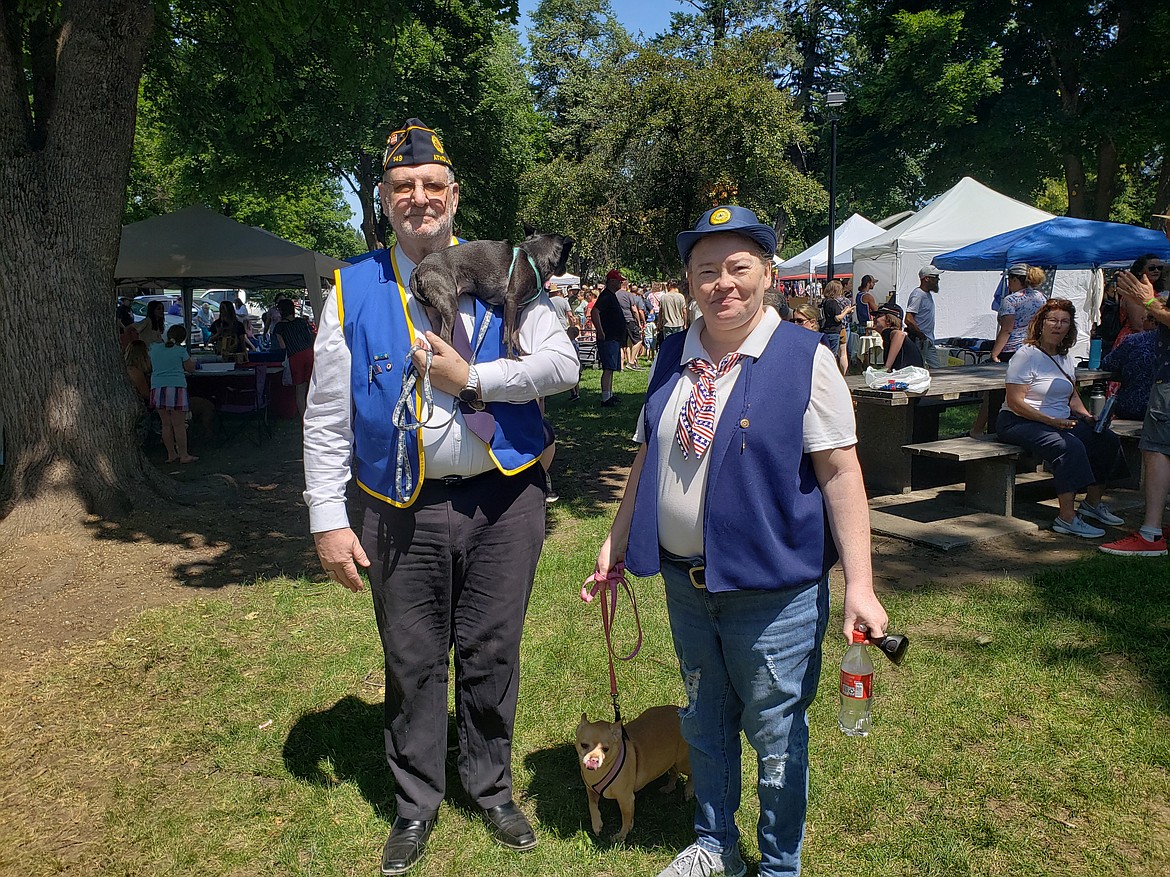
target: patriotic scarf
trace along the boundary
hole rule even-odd
[[[713,440],[715,428],[716,379],[730,371],[741,358],[741,353],[733,352],[726,355],[716,368],[703,358],[693,358],[686,365],[698,378],[687,401],[680,414],[676,435],[676,439],[686,459],[693,452],[696,460],[700,460]]]

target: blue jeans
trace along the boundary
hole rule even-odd
[[[699,844],[714,854],[737,857],[739,833],[734,820],[741,798],[741,728],[757,754],[760,810],[758,841],[762,859],[759,871],[761,877],[798,874],[808,795],[808,734],[807,709],[815,696],[821,668],[821,647],[829,615],[828,577],[791,590],[712,593],[693,586],[684,569],[664,561],[662,568],[672,634],[688,699],[681,715],[682,732],[691,749],[691,763],[696,801],[695,826]]]

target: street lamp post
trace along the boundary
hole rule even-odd
[[[835,201],[836,189],[837,121],[836,108],[844,104],[846,100],[845,92],[833,91],[826,94],[826,103],[831,112],[830,120],[831,124],[831,148],[829,178],[829,200],[828,261],[826,282],[832,281],[835,276],[835,240],[836,218]]]

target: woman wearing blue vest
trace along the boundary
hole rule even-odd
[[[482,812],[494,839],[511,850],[526,851],[537,845],[535,831],[512,797],[512,738],[519,685],[519,648],[527,604],[544,536],[546,482],[538,461],[546,440],[537,399],[573,388],[580,364],[551,304],[543,293],[519,313],[518,330],[523,357],[504,358],[502,309],[490,310],[470,295],[461,296],[451,345],[432,332],[430,317],[410,292],[409,278],[422,258],[458,243],[451,235],[460,189],[438,134],[413,118],[389,137],[379,188],[382,207],[395,233],[395,243],[338,272],[335,292],[326,301],[316,342],[304,429],[305,498],[321,566],[339,583],[358,592],[364,588],[357,566],[368,567],[374,609],[385,658],[384,743],[396,801],[395,817],[382,851],[381,874],[408,872],[423,856],[446,791],[449,680],[448,665],[454,651],[454,693],[459,775],[468,797]],[[363,515],[361,539],[350,529],[345,485],[353,479]],[[429,365],[434,405],[429,413],[422,386],[410,387],[409,365],[420,375]],[[421,337],[432,351],[432,359],[414,343]]]
[[[673,638],[689,703],[680,712],[683,734],[690,746],[697,838],[659,876],[744,875],[734,817],[741,799],[740,731],[746,732],[759,764],[761,877],[798,874],[807,800],[808,763],[806,711],[815,694],[829,612],[828,570],[840,559],[845,579],[844,634],[864,625],[874,637],[884,634],[888,617],[873,592],[867,502],[855,448],[855,430],[850,395],[833,359],[815,334],[781,322],[777,312],[763,305],[777,235],[746,208],[727,206],[708,211],[691,230],[678,235],[678,248],[700,316],[687,332],[666,338],[652,374],[636,437],[640,444],[615,520],[598,554],[597,572],[604,575],[621,560],[635,576],[663,575]]]

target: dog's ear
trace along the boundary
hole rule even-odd
[[[536,232],[535,227],[526,222],[522,222],[522,228],[527,239],[534,236]]]
[[[563,237],[561,240],[560,254],[557,262],[556,273],[559,275],[564,274],[567,268],[569,254],[575,241],[572,237]]]
[[[584,712],[582,712],[580,722],[582,724],[586,724],[588,723],[587,714]]]
[[[610,727],[610,736],[613,741],[617,742],[621,740],[622,726],[620,722],[613,722]]]

